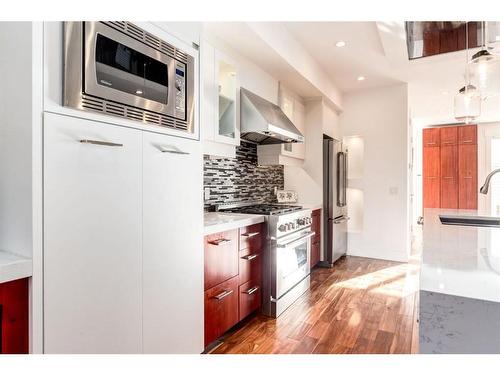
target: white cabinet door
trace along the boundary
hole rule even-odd
[[[49,353],[140,353],[142,349],[142,300],[141,277],[142,258],[141,241],[142,225],[141,144],[142,136],[140,131],[61,115],[46,113],[44,117],[44,352]]]
[[[143,315],[143,344],[145,353],[200,353],[203,349],[203,239],[202,158],[200,142],[144,132],[143,145]]]

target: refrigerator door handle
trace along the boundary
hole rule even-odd
[[[346,195],[347,175],[346,166],[347,168],[346,161],[346,154],[343,152],[339,152],[337,155],[337,206],[342,207],[346,206]]]
[[[334,224],[339,224],[346,221],[350,220],[350,218],[346,216],[342,216],[342,217],[335,219],[332,220]]]

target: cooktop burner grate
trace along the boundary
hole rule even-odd
[[[237,207],[220,209],[220,211],[224,212],[245,213],[250,214],[273,215],[277,215],[297,211],[303,208],[300,206],[284,205],[272,204],[257,204],[253,205]]]

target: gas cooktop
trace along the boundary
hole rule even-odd
[[[303,208],[300,206],[287,205],[277,204],[264,204],[255,204],[245,205],[233,207],[219,207],[219,212],[224,212],[243,213],[250,214],[273,215],[278,215],[293,212]]]

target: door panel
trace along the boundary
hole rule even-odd
[[[440,147],[423,147],[423,202],[424,208],[440,208]]]
[[[458,147],[455,145],[451,146],[441,146],[441,203],[441,208],[458,208]]]
[[[238,277],[234,277],[206,291],[204,297],[205,347],[233,326],[238,323],[239,317],[238,296],[239,292],[238,287]]]
[[[459,149],[459,208],[466,209],[477,209],[477,194],[478,190],[477,181],[477,146],[474,144],[460,144]]]
[[[162,135],[144,132],[143,137],[143,306],[144,353],[200,353],[203,349],[203,252],[200,246],[203,240],[202,194],[200,190],[202,183],[202,158],[199,142]]]
[[[44,117],[44,348],[46,353],[140,353],[142,349],[142,299],[141,282],[142,246],[141,135],[139,131],[88,120],[46,113]]]
[[[423,143],[424,147],[439,147],[440,143],[440,129],[438,128],[425,128],[427,129],[423,129]]]
[[[477,144],[477,126],[475,125],[468,125],[464,126],[460,126],[458,129],[458,134],[459,144],[470,145],[474,144],[473,145]]]
[[[457,144],[458,134],[458,130],[456,126],[448,126],[440,128],[440,145],[441,147],[445,146],[456,145]]]

